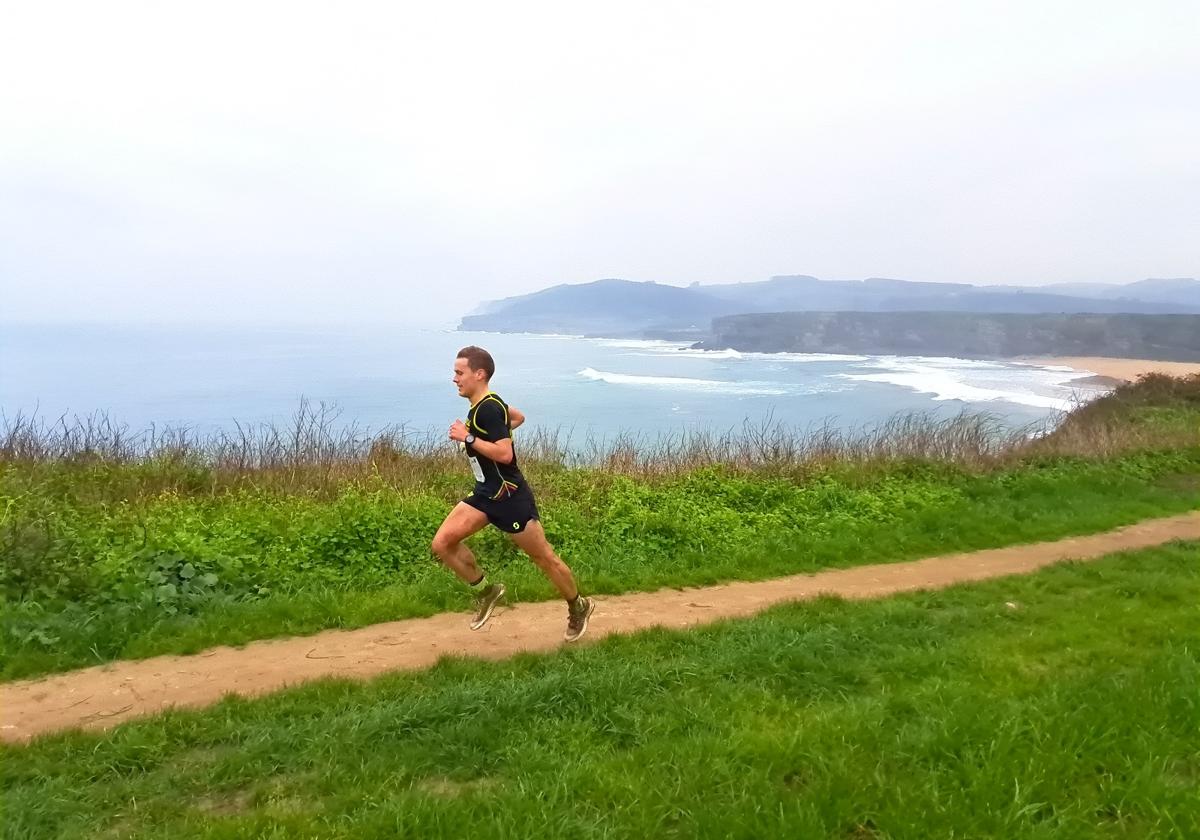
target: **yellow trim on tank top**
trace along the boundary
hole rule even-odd
[[[502,400],[493,392],[490,391],[469,407],[467,422],[468,427],[472,427],[484,434],[484,430],[475,423],[474,419],[477,407],[489,398],[494,398],[504,411],[505,421],[506,428],[509,426],[508,409]],[[511,427],[509,430],[511,435]]]

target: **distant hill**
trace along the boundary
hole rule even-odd
[[[1200,315],[1072,314],[1038,314],[931,312],[881,313],[853,312],[786,312],[727,316],[714,319],[711,336],[699,345],[705,349],[733,349],[741,351],[882,354],[992,358],[1027,356],[1107,356],[1189,362],[1200,361]]]
[[[712,318],[730,311],[726,302],[694,289],[644,282],[606,279],[581,285],[561,285],[530,294],[489,303],[479,312],[463,318],[459,329],[499,332],[530,332],[599,335],[628,335],[651,331],[688,329],[707,331]]]
[[[1038,291],[1064,295],[1110,300],[1136,300],[1150,302],[1166,303],[1195,308],[1200,308],[1200,281],[1192,278],[1169,278],[1165,279],[1148,279],[1122,285],[1091,283],[1072,283],[1054,284],[1038,287]],[[997,286],[979,288],[989,291],[1011,291],[1025,287]]]
[[[795,275],[748,283],[677,286],[612,279],[577,285],[560,285],[526,295],[490,302],[461,320],[459,329],[501,332],[529,332],[642,337],[701,337],[707,333],[712,319],[724,315],[790,311],[908,312],[919,311],[1038,314],[1063,313],[1130,313],[1141,314],[1200,313],[1200,282],[1188,279],[1142,281],[1121,286],[1062,284],[1043,288],[974,286],[967,284],[917,282],[874,277],[861,281],[824,281],[811,276]]]

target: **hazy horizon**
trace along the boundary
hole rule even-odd
[[[419,7],[349,2],[332,11],[296,4],[215,2],[195,10],[149,3],[26,4],[7,15],[0,69],[11,83],[0,88],[0,321],[7,323],[452,323],[484,301],[611,277],[673,285],[754,282],[796,272],[833,280],[891,277],[916,281],[1025,286],[1200,276],[1200,107],[1200,4],[1184,0],[1153,2],[855,2],[843,3],[617,3],[592,11],[550,2]]]
[[[411,315],[406,313],[364,314],[348,319],[336,314],[324,319],[317,317],[272,319],[269,313],[255,313],[248,319],[215,314],[197,318],[194,314],[160,315],[153,317],[90,317],[83,315],[76,317],[11,317],[7,312],[0,312],[0,324],[16,326],[59,325],[77,324],[83,326],[161,327],[166,328],[185,324],[208,328],[257,326],[280,329],[314,327],[321,328],[365,326],[392,326],[411,329],[438,330],[452,330],[457,327],[462,317],[472,313],[464,311],[446,316],[433,314]],[[659,283],[687,289],[691,283]],[[1192,280],[1196,278],[1141,278],[1162,280],[1181,279]],[[857,282],[873,279],[904,279],[900,278],[860,278]],[[564,285],[586,285],[596,280]],[[622,280],[625,278],[600,278],[600,280]],[[772,275],[775,276],[810,276],[812,275]],[[700,289],[714,284],[702,283]],[[1035,289],[1041,286],[1027,286],[1025,288]],[[660,282],[649,280],[632,282]],[[748,283],[763,281],[738,281]],[[1056,294],[1067,294],[1061,290]]]

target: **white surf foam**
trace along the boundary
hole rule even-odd
[[[603,346],[625,349],[673,351],[685,348],[689,345],[676,341],[649,339],[623,339],[591,338],[587,340]]]
[[[801,363],[844,362],[859,362],[868,360],[870,356],[858,355],[816,353],[796,353],[783,352],[779,353],[754,353],[749,355],[755,359]]]
[[[625,374],[599,370],[589,367],[579,371],[578,375],[586,379],[604,382],[608,384],[718,392],[749,395],[782,395],[799,392],[794,388],[790,388],[778,383],[754,382],[736,382],[686,377],[675,377]]]
[[[635,355],[658,356],[666,356],[672,358],[688,358],[713,360],[732,359],[740,360],[800,363],[840,362],[850,362],[865,361],[871,357],[860,355],[826,354],[818,353],[769,353],[749,351],[739,351],[729,348],[718,350],[704,350],[685,347],[679,348],[668,347],[654,348],[661,352],[643,352]]]
[[[951,377],[943,374],[914,373],[854,374],[836,374],[838,378],[891,384],[907,387],[919,393],[932,394],[935,401],[958,400],[969,402],[1004,401],[1044,408],[1064,409],[1070,406],[1070,400],[1028,393],[1009,392],[972,386],[955,380]]]
[[[945,358],[881,357],[873,361],[856,367],[881,369],[873,373],[833,374],[833,378],[890,384],[933,395],[934,401],[957,400],[968,402],[1001,401],[1056,410],[1070,410],[1077,397],[1065,384],[1071,378],[1062,376],[1066,371],[1042,371],[1018,370],[1007,363]]]
[[[583,339],[585,336],[577,334],[539,333],[518,332],[513,334],[521,336],[522,338],[543,339]]]

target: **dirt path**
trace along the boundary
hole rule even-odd
[[[21,743],[40,733],[74,727],[101,729],[172,707],[202,707],[229,693],[252,697],[321,677],[368,678],[390,670],[426,668],[447,654],[502,659],[524,651],[548,651],[561,646],[566,614],[560,601],[500,609],[482,632],[471,632],[462,613],[379,624],[351,631],[326,631],[313,636],[254,642],[242,648],[219,647],[201,654],[119,662],[58,675],[0,685],[0,739]],[[615,633],[629,633],[653,626],[680,628],[756,613],[774,604],[830,594],[859,599],[1028,572],[1060,561],[1093,559],[1112,552],[1149,547],[1178,539],[1200,540],[1200,511],[1148,521],[1097,535],[898,563],[856,567],[762,581],[600,598],[586,638],[591,641]]]

